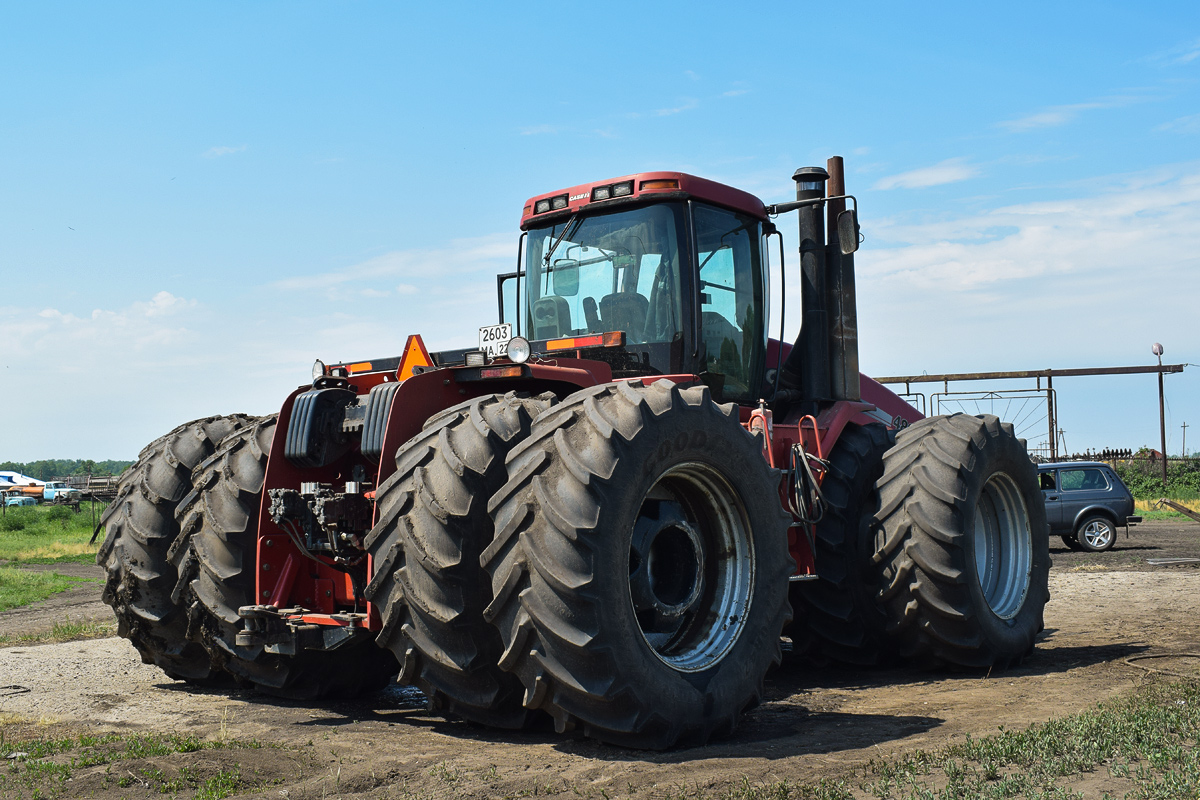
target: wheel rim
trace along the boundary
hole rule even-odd
[[[985,599],[994,614],[1003,619],[1011,619],[1020,611],[1030,587],[1032,566],[1032,539],[1028,513],[1023,497],[1015,481],[1005,473],[996,473],[986,482],[975,509],[974,542],[976,574]]]
[[[659,478],[642,501],[634,526],[629,553],[629,595],[642,636],[656,656],[674,669],[686,672],[699,672],[720,661],[736,642],[745,626],[755,578],[754,556],[747,513],[737,493],[718,471],[706,464],[692,462],[676,465]]]
[[[1113,535],[1113,530],[1108,524],[1100,520],[1094,520],[1085,525],[1081,533],[1083,537],[1091,548],[1096,549],[1103,549],[1109,545]]]

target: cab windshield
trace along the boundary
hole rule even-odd
[[[669,343],[682,340],[679,234],[684,229],[682,205],[666,203],[571,220],[529,232],[525,266],[526,286],[525,322],[532,339],[541,340],[612,331],[625,331],[627,345]]]

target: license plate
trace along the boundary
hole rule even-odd
[[[496,325],[479,327],[479,349],[485,352],[488,357],[496,357],[506,355],[509,341],[512,337],[512,323],[504,323]]]

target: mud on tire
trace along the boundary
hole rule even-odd
[[[879,502],[876,482],[883,473],[883,455],[895,442],[895,433],[880,424],[846,426],[829,457],[829,468],[822,481],[822,491],[827,503],[824,517],[816,524],[815,556],[819,579],[790,584],[794,618],[785,633],[793,640],[793,654],[821,662],[831,659],[849,664],[873,665],[887,660],[891,650],[886,646],[886,618],[877,601],[882,577],[873,558],[875,550],[873,517]]]
[[[100,522],[108,530],[95,560],[108,572],[102,597],[115,611],[119,635],[129,640],[138,651],[144,663],[158,665],[171,678],[203,683],[221,679],[219,674],[212,671],[205,650],[187,637],[187,619],[171,596],[178,577],[174,565],[168,561],[167,553],[180,530],[174,516],[179,502],[192,488],[192,470],[215,451],[219,442],[234,430],[252,423],[256,418],[243,415],[206,417],[180,426],[143,448],[137,461],[120,478],[116,498],[107,508]]]
[[[429,696],[431,708],[497,727],[518,728],[525,726],[531,713],[521,705],[523,689],[518,679],[497,667],[502,648],[499,633],[483,619],[483,611],[492,598],[487,573],[480,567],[480,554],[492,539],[492,523],[486,503],[506,480],[505,459],[510,449],[528,435],[533,419],[553,403],[553,394],[530,399],[513,394],[478,397],[442,412],[426,422],[423,431],[396,452],[397,471],[382,485],[377,496],[377,522],[365,541],[373,558],[374,574],[365,595],[379,607],[384,625],[376,642],[392,651],[403,664],[401,683],[416,683]]]
[[[924,419],[899,433],[895,447],[886,454],[880,488],[878,559],[888,585],[880,593],[902,656],[927,664],[972,667],[1006,666],[1019,662],[1033,647],[1034,639],[1043,627],[1043,610],[1048,598],[1048,535],[1045,512],[1036,470],[1011,425],[989,414],[976,417],[959,414]]]
[[[188,612],[189,634],[202,643],[213,664],[264,693],[289,698],[348,697],[384,688],[398,669],[395,659],[367,637],[331,651],[303,650],[292,656],[267,653],[262,646],[237,646],[235,636],[242,626],[237,609],[254,603],[257,528],[267,463],[277,420],[272,415],[230,437],[197,472],[194,491],[179,504],[181,535],[171,554],[181,577],[175,593]]]
[[[779,634],[790,615],[786,581],[794,566],[785,542],[789,519],[777,499],[778,473],[769,469],[755,440],[739,425],[734,406],[717,407],[704,387],[682,389],[665,380],[646,386],[638,382],[620,382],[582,390],[536,419],[530,436],[509,455],[507,483],[490,501],[496,537],[482,555],[495,597],[484,615],[499,628],[505,646],[500,665],[518,676],[525,688],[524,706],[549,712],[560,731],[576,729],[593,738],[629,747],[661,749],[680,744],[697,744],[732,731],[740,714],[760,700],[764,672],[780,658]]]

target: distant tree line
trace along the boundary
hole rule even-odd
[[[61,459],[47,459],[27,463],[13,462],[0,462],[0,471],[15,471],[32,478],[45,481],[57,477],[64,477],[76,475],[91,475],[95,476],[120,475],[133,461],[106,460],[102,461]]]

